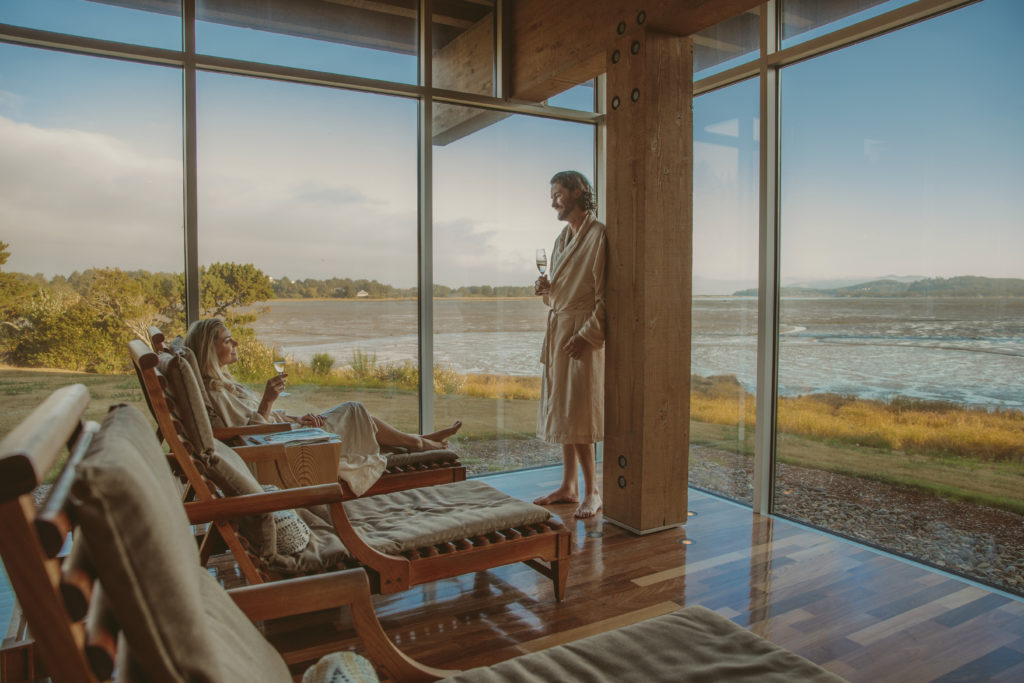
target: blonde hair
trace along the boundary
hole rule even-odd
[[[202,378],[203,383],[211,390],[226,389],[235,393],[250,393],[236,381],[224,366],[220,364],[216,346],[218,334],[221,328],[227,330],[227,326],[221,319],[215,318],[198,320],[190,326],[185,337],[185,345],[191,349],[196,357]]]

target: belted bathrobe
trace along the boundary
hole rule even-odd
[[[566,225],[556,240],[552,252],[549,293],[542,298],[549,309],[541,355],[542,383],[537,433],[545,441],[563,444],[582,444],[599,442],[604,439],[605,305],[606,228],[589,212],[578,234],[574,237],[570,226]],[[578,360],[572,358],[561,348],[575,334],[588,342]]]

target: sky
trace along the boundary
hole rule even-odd
[[[1008,0],[987,1],[871,41],[789,67],[782,74],[782,270],[784,282],[895,275],[1024,277],[1020,256],[1024,251],[1024,118],[1024,88],[1011,67],[1020,60],[1012,32],[1024,23],[1024,3]],[[367,277],[407,288],[417,281],[416,101],[400,98],[201,73],[197,85],[200,262],[252,262],[274,277]],[[181,80],[172,69],[0,44],[0,240],[13,245],[5,269],[51,276],[94,267],[180,271],[182,259]],[[548,179],[555,171],[575,167],[592,177],[594,132],[589,126],[514,115],[445,147],[434,147],[434,281],[448,285],[529,285],[535,277],[534,249],[551,246],[560,226],[550,208]],[[753,285],[757,272],[757,80],[697,97],[694,104],[694,293],[722,294]],[[407,82],[415,78],[415,61],[407,57],[200,23],[196,33],[199,49],[214,54],[279,63]],[[0,21],[176,49],[178,19],[78,0],[10,0],[0,5]],[[559,100],[560,105],[588,109],[593,89],[578,87]]]

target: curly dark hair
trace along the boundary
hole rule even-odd
[[[596,195],[588,179],[581,173],[577,171],[569,170],[556,173],[550,180],[551,184],[558,183],[571,193],[577,190],[581,193],[578,200],[581,208],[585,211],[596,210]]]

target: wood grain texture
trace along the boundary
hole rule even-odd
[[[854,682],[956,680],[1019,680],[1024,660],[1024,602],[787,521],[755,515],[749,509],[691,489],[689,510],[696,513],[686,526],[640,538],[597,519],[576,521],[569,596],[561,603],[553,602],[551,582],[519,564],[422,585],[400,594],[374,597],[374,606],[390,638],[409,656],[430,666],[460,669],[494,663],[550,643],[558,643],[634,619],[639,612],[663,610],[667,603],[704,606]],[[308,654],[328,652],[349,642],[346,618],[332,612],[319,621],[308,620],[276,632],[274,637],[302,644]],[[544,492],[554,470],[543,469],[486,477],[486,481],[509,494],[526,499]],[[573,505],[553,506],[563,520],[572,520]],[[640,584],[658,572],[663,580]]]
[[[606,516],[635,530],[646,532],[685,522],[685,481],[688,458],[688,421],[678,417],[688,414],[690,303],[692,254],[692,41],[645,28],[623,35],[612,47],[608,61],[607,105],[608,309],[605,452],[610,466],[605,469],[604,502]]]
[[[603,73],[606,67],[606,57],[611,45],[620,35],[617,30],[619,24],[624,22],[627,34],[638,28],[653,28],[675,36],[687,36],[759,5],[759,0],[650,0],[646,2],[631,0],[563,0],[557,3],[546,0],[517,0],[513,5],[514,50],[513,55],[513,98],[538,102]],[[644,24],[638,23],[639,13],[644,12]]]
[[[341,441],[324,443],[285,445],[285,458],[294,483],[290,485],[288,476],[278,469],[283,465],[277,460],[252,463],[254,474],[261,484],[271,484],[281,488],[292,486],[310,486],[319,484],[338,483],[338,466],[341,455]]]

